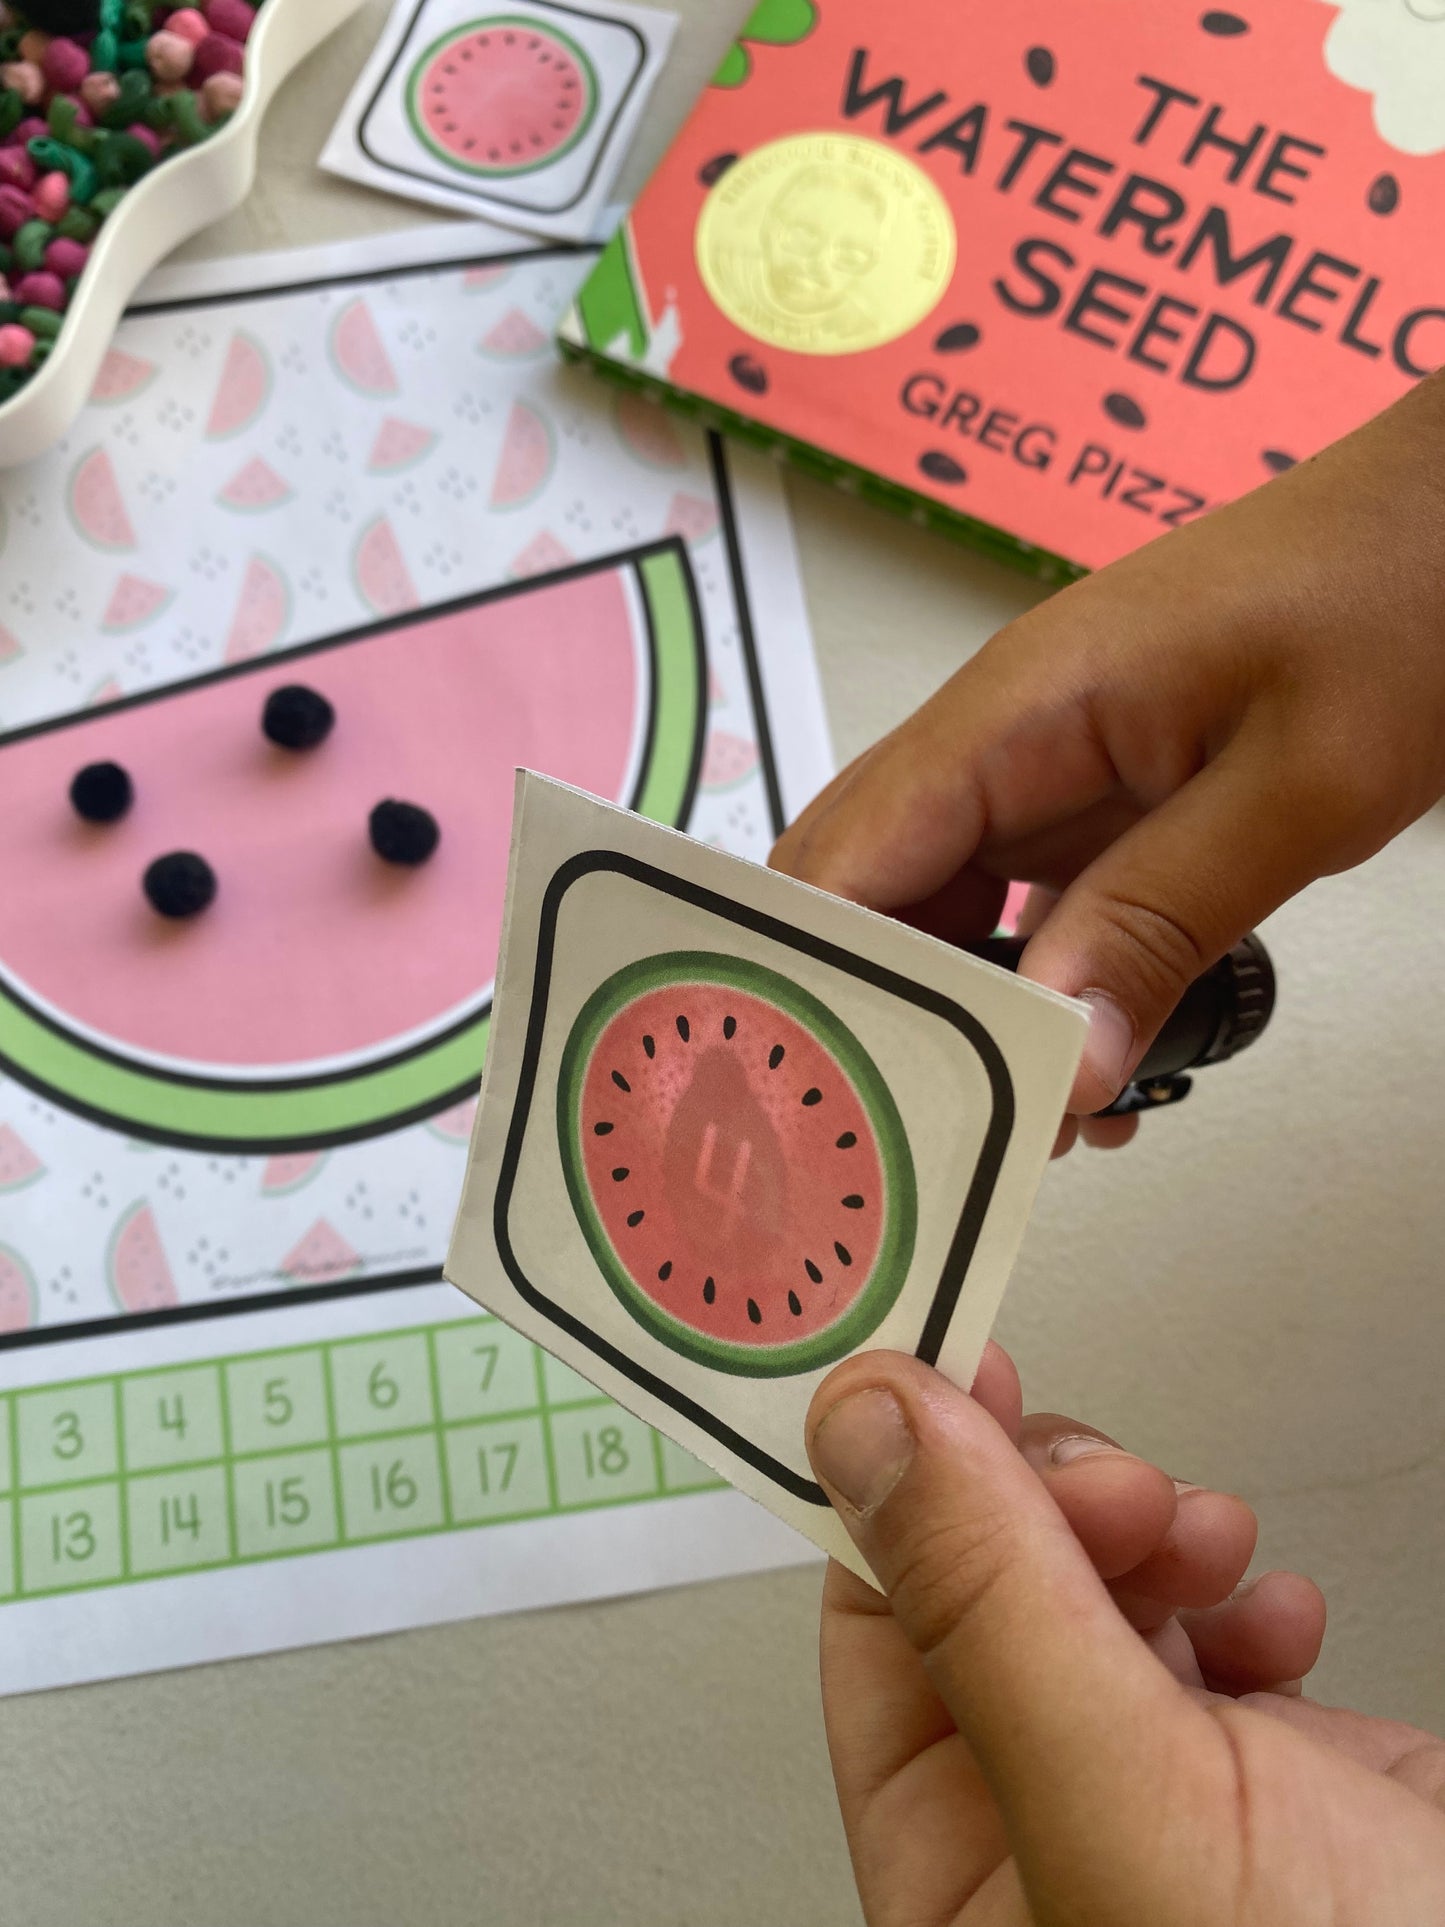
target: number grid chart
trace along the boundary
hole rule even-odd
[[[361,1545],[576,1513],[723,1488],[712,1472],[498,1320],[485,1317],[75,1381],[0,1395],[0,1601],[75,1592]]]

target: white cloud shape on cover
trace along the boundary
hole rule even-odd
[[[1346,84],[1372,94],[1376,129],[1385,142],[1403,153],[1423,155],[1445,150],[1445,0],[1327,0],[1340,9],[1326,39],[1325,58],[1329,70]]]

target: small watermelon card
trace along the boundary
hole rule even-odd
[[[563,350],[789,456],[808,470],[952,531],[1053,581],[1103,564],[1245,492],[1358,425],[1445,361],[1445,0],[1084,0],[897,0],[763,0],[562,326]]]
[[[977,1370],[1087,1034],[1084,1008],[885,919],[538,776],[519,778],[498,996],[469,1171],[446,1272],[451,1281],[856,1570],[859,1561],[807,1465],[802,1424],[813,1391],[837,1362],[863,1348],[912,1351],[966,1385]]]

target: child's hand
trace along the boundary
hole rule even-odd
[[[772,861],[787,873],[960,941],[986,934],[996,920],[1008,879],[1029,879],[1064,892],[1024,957],[1025,975],[1095,1003],[1096,1018],[1071,1108],[1087,1114],[1111,1103],[1189,982],[1281,903],[1314,879],[1363,861],[1445,793],[1445,373],[1359,432],[1247,498],[1163,539],[1059,594],[1005,629],[908,722],[841,774],[782,839]]]
[[[1321,1920],[1420,1924],[1445,1919],[1445,1744],[1407,1727],[1323,1708],[1296,1696],[1323,1636],[1323,1601],[1307,1580],[1278,1573],[1229,1598],[1253,1548],[1254,1517],[1240,1501],[1186,1487],[1115,1448],[1071,1457],[1059,1447],[1090,1429],[1050,1417],[1019,1422],[1018,1384],[1004,1355],[992,1351],[969,1398],[915,1359],[876,1353],[841,1365],[816,1394],[809,1420],[809,1454],[850,1533],[889,1592],[887,1602],[841,1567],[831,1566],[824,1596],[823,1688],[835,1777],[864,1908],[872,1927],[1081,1927],[1312,1927]]]

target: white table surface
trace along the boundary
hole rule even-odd
[[[578,1609],[497,1620],[0,1704],[0,1918],[33,1927],[452,1927],[610,1927],[837,1927],[858,1917],[828,1774],[815,1682],[816,1572],[805,1571]],[[1124,1157],[1074,1157],[1051,1173],[1001,1325],[1036,1405],[1084,1415],[1181,1475],[1244,1491],[1264,1516],[1260,1565],[1295,1564],[1324,1582],[1334,1610],[1320,1693],[1445,1728],[1439,1602],[1445,1591],[1442,1107],[1445,1061],[1445,824],[1438,813],[1361,873],[1319,887],[1270,926],[1283,988],[1269,1043],[1218,1073]],[[1023,580],[810,484],[789,482],[837,749],[847,758],[916,704],[989,634],[1034,599]],[[291,82],[269,121],[264,172],[248,205],[197,250],[210,254],[365,233],[426,218],[415,208],[319,175],[313,159],[387,9],[376,0]],[[684,27],[624,186],[635,189],[748,9],[747,0],[678,0]]]

